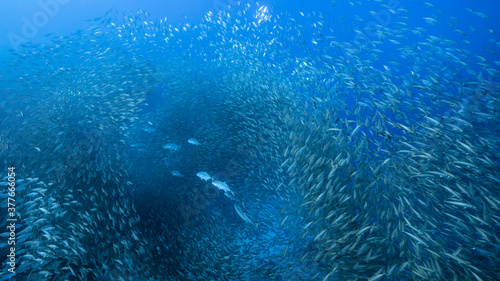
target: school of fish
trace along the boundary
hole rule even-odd
[[[354,13],[367,5],[372,15],[386,20],[372,24],[356,14],[354,23],[326,12],[278,13],[263,5],[244,3],[206,14],[201,22],[172,24],[166,19],[153,19],[145,10],[123,13],[113,10],[90,22],[92,27],[61,37],[52,34],[48,44],[25,44],[11,54],[10,71],[0,84],[1,162],[16,167],[16,273],[4,262],[0,280],[460,280],[499,280],[500,270],[500,42],[487,13],[463,8],[479,24],[475,27],[443,12],[429,2],[422,3],[418,14],[405,9],[400,1],[355,1],[339,4],[332,0],[331,12],[345,3]],[[466,35],[483,32],[489,39],[480,55]],[[1,193],[1,225],[7,225],[7,196]],[[0,258],[6,258],[8,230],[0,234]],[[459,37],[447,38],[435,28],[447,28]],[[8,186],[6,174],[0,176],[2,190]],[[412,19],[419,16],[418,27]]]

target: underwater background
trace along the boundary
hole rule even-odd
[[[209,0],[162,1],[0,0],[0,189],[0,240],[1,280],[457,280],[500,280],[500,22],[498,1],[415,1],[377,0],[355,1],[261,1]]]

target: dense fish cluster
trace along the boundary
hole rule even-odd
[[[458,280],[498,280],[500,276],[500,79],[499,42],[486,13],[465,9],[482,27],[465,26],[452,16],[449,20],[433,3],[421,3],[420,25],[414,26],[413,15],[398,1],[348,2],[352,10],[366,6],[375,23],[354,15],[353,23],[326,13],[274,13],[268,6],[242,3],[221,11],[207,13],[200,23],[171,24],[165,19],[154,19],[146,12],[120,13],[114,10],[92,21],[92,27],[62,38],[54,36],[48,44],[25,44],[12,54],[11,71],[1,84],[0,141],[5,168],[16,166],[17,266],[13,274],[4,263],[0,280]],[[483,32],[489,40],[480,54],[466,35]],[[8,253],[7,232],[0,235],[0,253],[4,258]],[[7,225],[7,196],[1,195],[2,225]],[[444,27],[458,37],[446,38],[434,30]],[[2,176],[0,187],[7,188],[7,179]]]

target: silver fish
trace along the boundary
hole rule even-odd
[[[206,172],[198,172],[196,175],[201,179],[205,181],[211,180],[213,178]]]

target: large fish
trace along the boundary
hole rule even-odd
[[[200,145],[200,143],[194,138],[189,138],[188,141],[190,144],[195,145]]]
[[[208,181],[212,179],[212,177],[206,172],[198,172],[196,175],[201,179],[205,181]]]
[[[177,144],[173,143],[166,143],[168,144],[164,144],[162,147],[162,148],[167,149],[173,151],[177,151],[179,150],[179,146]]]
[[[182,175],[179,171],[175,170],[171,171],[171,174],[176,177],[182,177]]]
[[[225,182],[217,181],[218,180],[214,180],[213,179],[212,184],[221,190],[225,191],[226,192],[232,192],[229,187]]]

